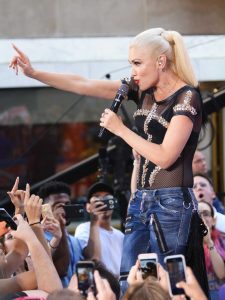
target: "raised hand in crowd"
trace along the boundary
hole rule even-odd
[[[207,298],[202,290],[193,273],[190,267],[186,267],[186,282],[183,281],[176,284],[178,288],[183,288],[185,292],[186,295],[192,300],[207,300]],[[180,295],[182,296],[175,296],[171,299],[176,300],[186,299],[185,295]]]
[[[13,187],[11,191],[7,192],[11,200],[11,201],[15,207],[15,214],[23,214],[24,212],[24,204],[25,192],[24,190],[20,190],[18,189],[19,183],[19,177],[17,177]]]
[[[36,235],[29,224],[25,221],[21,215],[16,215],[18,222],[18,226],[16,231],[12,230],[11,233],[15,239],[19,239],[23,241],[27,244],[32,260],[37,280],[38,288],[47,292],[51,292],[58,288],[62,288],[62,284],[52,261],[49,257],[48,254],[44,248]]]
[[[24,208],[28,221],[29,225],[33,227],[32,228],[41,243],[47,252],[50,257],[52,255],[51,254],[44,235],[43,229],[41,223],[41,209],[43,200],[38,196],[34,194],[30,195],[30,185],[26,183],[26,187],[24,201]]]
[[[91,220],[93,222],[97,222],[99,218],[98,217],[103,214],[102,209],[106,207],[106,204],[99,199],[99,197],[94,196],[90,198],[90,202],[89,209]]]
[[[94,271],[94,276],[97,292],[96,298],[91,290],[88,294],[87,300],[96,300],[94,299],[103,300],[116,300],[116,297],[111,288],[109,282],[105,279],[101,278],[98,271]]]
[[[140,269],[139,268],[139,260],[137,260],[135,265],[131,267],[127,280],[128,284],[131,285],[138,283],[140,283],[144,281],[142,277],[142,274]]]
[[[29,184],[26,184],[26,188],[24,200],[24,208],[28,219],[28,223],[31,225],[36,224],[40,224],[41,216],[41,209],[42,201],[43,201],[39,196],[32,194],[30,197],[30,188]]]
[[[60,223],[54,216],[46,216],[43,220],[42,222],[44,230],[49,232],[52,234],[52,238],[49,242],[49,244],[52,252],[53,251],[58,247],[61,239],[62,237],[62,232],[61,228]]]

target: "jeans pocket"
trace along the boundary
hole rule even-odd
[[[163,210],[170,213],[176,214],[181,212],[183,208],[183,196],[180,192],[180,194],[170,194],[162,195],[158,196],[159,199],[158,204],[162,210]]]

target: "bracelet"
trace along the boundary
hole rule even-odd
[[[35,222],[28,225],[32,226],[37,224],[41,224],[41,223],[39,220],[38,222]]]
[[[58,248],[58,246],[54,247],[50,244],[50,240],[49,243],[48,243],[50,247],[50,248],[54,249],[54,250]]]
[[[211,252],[215,247],[214,243],[213,245],[208,247],[208,248]]]

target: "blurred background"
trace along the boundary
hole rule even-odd
[[[113,138],[107,144],[97,137],[99,129],[99,118],[104,108],[109,106],[110,102],[60,91],[46,86],[21,74],[17,77],[14,72],[8,69],[8,65],[14,54],[11,44],[14,43],[28,55],[35,68],[56,72],[78,73],[89,78],[104,78],[108,80],[130,76],[130,68],[127,59],[129,41],[135,34],[152,27],[161,27],[178,31],[183,35],[195,68],[209,121],[200,138],[199,147],[205,155],[214,180],[215,189],[223,201],[225,184],[224,169],[225,80],[225,0],[204,1],[198,0],[137,0],[6,0],[0,0],[0,163],[0,206],[9,206],[6,191],[10,190],[17,176],[19,176],[21,188],[27,181],[31,184],[34,191],[44,182],[52,179],[63,180],[71,185],[73,202],[82,200],[88,187],[99,174],[99,168],[103,168],[111,183],[121,196],[125,198],[129,192],[129,185],[132,162],[131,150],[120,140]],[[120,113],[126,124],[132,128],[133,124],[133,112],[135,108],[133,103],[124,101]]]

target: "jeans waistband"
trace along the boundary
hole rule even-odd
[[[171,194],[183,194],[184,191],[189,192],[187,191],[192,192],[192,188],[180,187],[172,187],[170,188],[151,189],[139,189],[136,191],[137,195],[148,194],[149,196],[153,196]]]

